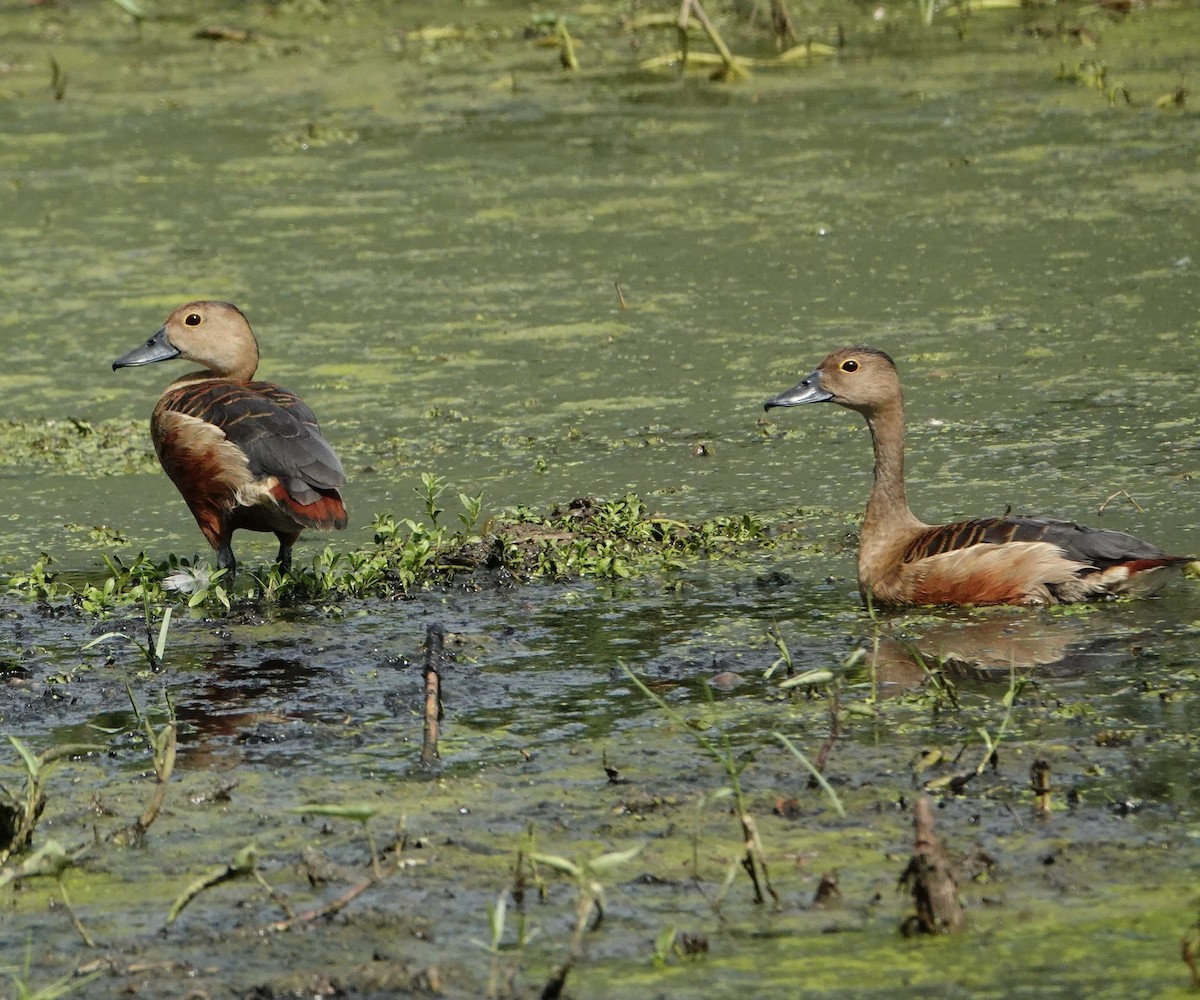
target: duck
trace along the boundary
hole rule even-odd
[[[874,477],[861,528],[857,564],[858,590],[865,603],[886,607],[921,605],[1046,605],[1094,600],[1142,589],[1161,569],[1189,564],[1194,558],[1169,555],[1155,545],[1120,531],[1089,528],[1070,521],[1038,517],[1004,515],[933,526],[920,521],[908,507],[904,470],[905,422],[903,393],[895,362],[886,352],[866,345],[833,350],[801,383],[765,401],[764,409],[830,401],[865,417],[874,451]]]
[[[112,361],[113,371],[180,358],[202,366],[173,380],[162,392],[151,416],[151,438],[161,465],[182,496],[215,554],[217,564],[232,580],[237,568],[231,538],[237,529],[274,533],[280,543],[276,560],[281,572],[290,569],[293,547],[304,528],[331,530],[345,528],[349,518],[340,492],[347,479],[340,459],[323,435],[311,409],[297,395],[274,383],[253,380],[260,358],[258,342],[244,313],[229,301],[192,301],[174,310],[147,342]]]

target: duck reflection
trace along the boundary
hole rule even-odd
[[[319,713],[306,694],[315,680],[328,675],[328,670],[298,659],[271,657],[253,663],[233,657],[227,649],[209,658],[204,671],[195,675],[200,681],[195,687],[173,693],[176,719],[179,723],[179,751],[182,763],[203,764],[220,748],[232,743],[245,744],[283,742],[294,725],[314,720]]]
[[[1095,634],[1084,629],[1077,619],[1022,615],[958,621],[953,620],[923,623],[901,633],[883,633],[867,647],[866,665],[873,667],[883,696],[898,694],[923,682],[931,670],[939,670],[951,677],[984,681],[1007,681],[1012,671],[1027,672],[1036,668],[1040,674],[1060,675],[1091,671],[1134,656],[1128,637]]]

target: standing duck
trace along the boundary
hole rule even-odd
[[[235,305],[217,301],[196,301],[177,308],[146,343],[113,361],[113,370],[177,358],[196,362],[202,369],[181,376],[166,387],[153,411],[150,433],[162,467],[182,495],[216,556],[218,566],[233,575],[236,565],[231,543],[235,529],[275,533],[280,542],[277,562],[284,571],[290,566],[293,545],[304,528],[341,529],[347,525],[347,513],[339,491],[346,481],[342,464],[320,431],[315,415],[298,397],[278,385],[252,380],[259,361],[258,345],[246,317]]]
[[[904,476],[904,408],[901,386],[893,360],[884,352],[862,345],[833,352],[800,384],[766,401],[765,409],[829,401],[859,412],[866,420],[874,446],[874,480],[861,530],[857,572],[862,598],[884,606],[939,604],[1045,604],[1077,602],[1122,593],[1137,578],[1163,567],[1181,566],[1192,559],[1167,555],[1154,545],[1122,532],[1092,529],[1065,521],[1023,516],[1000,516],[931,527],[917,519],[908,508]]]

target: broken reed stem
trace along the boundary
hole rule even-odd
[[[1036,811],[1039,816],[1048,816],[1051,810],[1050,794],[1051,796],[1050,766],[1047,761],[1039,759],[1035,761],[1031,767],[1031,787],[1037,798]]]
[[[966,922],[966,914],[958,897],[957,884],[949,854],[934,830],[932,809],[929,797],[922,797],[915,805],[913,814],[914,840],[911,858],[899,881],[911,891],[917,913],[906,922],[903,929],[907,935],[914,932],[929,934],[952,933],[961,930]]]
[[[290,918],[294,917],[294,911],[287,899],[285,898],[272,887],[257,869],[252,872],[253,877],[281,910]]]
[[[745,839],[745,852],[742,862],[742,866],[750,878],[755,892],[755,902],[760,903],[765,902],[763,888],[769,895],[778,910],[780,903],[780,897],[771,883],[765,857],[765,853],[753,818],[744,812],[739,817]]]
[[[573,40],[564,21],[561,17],[556,24],[556,30],[560,43],[560,63],[565,70],[578,71],[579,66]]]
[[[1189,934],[1184,936],[1181,940],[1181,958],[1188,967],[1191,975],[1192,985],[1193,990],[1200,989],[1200,970],[1198,970],[1196,956],[1197,936]]]
[[[830,709],[830,729],[829,734],[819,749],[814,764],[816,771],[820,774],[824,773],[829,753],[840,736],[840,693],[836,686],[832,686]]]
[[[693,12],[722,61],[724,74],[734,74],[738,72],[733,55],[712,23],[698,0],[683,0],[678,21],[681,52],[681,66],[685,68],[688,54],[687,30],[690,17]]]
[[[255,869],[257,852],[252,844],[237,853],[233,862],[213,869],[191,882],[174,901],[165,920],[164,929],[171,926],[177,919],[186,907],[202,893],[222,884],[252,875]]]
[[[741,863],[752,881],[756,903],[764,903],[763,885],[778,909],[780,898],[770,882],[765,862],[765,854],[753,820],[747,810],[737,767],[734,761],[727,734],[722,731],[720,747],[701,734],[692,730],[692,735],[709,754],[724,767],[728,776],[737,814],[741,823],[745,845]],[[632,683],[646,696],[662,709],[669,718],[684,731],[691,729],[680,714],[655,693],[625,664],[621,664],[621,669]],[[705,687],[706,694],[711,700],[711,688]],[[698,869],[693,865],[693,878]]]
[[[570,944],[570,953],[572,961],[583,954],[583,938],[589,927],[593,929],[598,928],[604,919],[604,912],[603,905],[599,898],[591,893],[581,891],[576,913],[576,923]],[[596,915],[595,924],[591,923],[593,911]]]
[[[556,968],[539,995],[539,1000],[560,1000],[567,978],[573,966],[573,958],[568,958],[560,967]]]
[[[438,748],[440,721],[443,715],[440,674],[438,668],[443,656],[444,640],[444,631],[441,625],[435,623],[427,627],[423,676],[424,682],[424,734],[420,760],[423,766],[430,767],[440,758]]]
[[[781,51],[798,43],[798,37],[791,14],[783,0],[771,0],[770,9],[773,32],[775,36],[777,50]]]
[[[1120,489],[1108,496],[1101,504],[1098,509],[1097,514],[1102,514],[1108,505],[1119,497],[1125,497],[1138,513],[1144,512],[1144,510],[1126,489]]]

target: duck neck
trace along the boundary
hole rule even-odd
[[[922,525],[911,512],[907,502],[904,473],[904,442],[905,428],[903,404],[899,403],[866,416],[874,451],[874,481],[866,509],[863,530],[864,539],[880,532],[891,534]]]
[[[249,383],[253,378],[255,369],[243,367],[239,370],[233,371],[219,371],[209,368],[196,370],[177,377],[171,385],[215,380],[221,380],[239,383]]]

